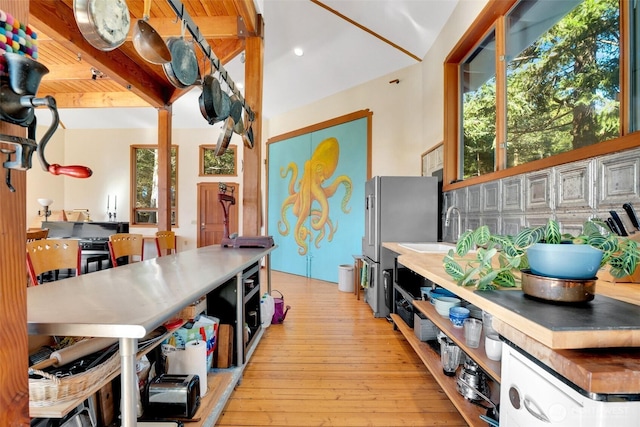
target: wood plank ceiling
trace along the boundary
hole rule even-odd
[[[43,78],[37,96],[53,95],[59,108],[131,107],[150,106],[158,108],[171,104],[189,89],[178,89],[171,84],[164,73],[162,66],[149,63],[139,56],[132,43],[132,34],[138,20],[143,18],[144,0],[126,0],[131,20],[130,30],[126,41],[118,48],[111,51],[102,51],[95,48],[84,39],[76,23],[72,0],[30,0],[29,13],[29,23],[38,34],[39,61],[51,71]],[[257,14],[252,0],[182,0],[185,10],[198,26],[199,30],[223,65],[245,50],[246,36],[263,36],[262,20]],[[170,4],[165,0],[151,0],[150,18],[148,22],[164,39],[181,36],[181,24]],[[202,76],[210,72],[210,62],[203,59],[203,52],[194,44]],[[186,40],[192,40],[187,31]]]

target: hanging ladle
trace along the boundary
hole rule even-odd
[[[138,20],[134,28],[133,41],[134,48],[142,58],[151,63],[161,65],[171,62],[171,54],[166,44],[162,38],[155,30],[152,26],[148,24],[151,5],[151,0],[144,0],[144,6],[143,19]]]

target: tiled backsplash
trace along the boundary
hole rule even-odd
[[[623,203],[631,202],[640,210],[640,148],[572,163],[447,192],[443,197],[443,222],[447,208],[454,206],[458,208],[462,216],[461,225],[462,231],[476,228],[481,225],[488,225],[492,233],[516,235],[522,227],[542,225],[552,216],[560,223],[562,232],[575,234],[581,231],[583,222],[590,217],[609,218],[609,210],[617,210],[628,231],[634,229],[622,207]],[[443,227],[443,241],[456,241],[458,234],[456,213],[453,212],[449,227]]]

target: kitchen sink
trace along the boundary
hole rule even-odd
[[[451,249],[455,249],[455,244],[442,242],[427,242],[423,243],[399,243],[399,246],[416,252],[423,253],[447,253]]]

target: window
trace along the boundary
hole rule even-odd
[[[222,156],[215,156],[216,145],[199,145],[200,154],[199,156],[200,160],[199,176],[237,176],[237,165],[236,146],[229,146]]]
[[[134,186],[132,193],[132,201],[131,206],[133,207],[132,224],[141,225],[153,225],[157,224],[158,205],[158,195],[159,191],[158,182],[158,148],[154,145],[131,146],[132,154],[132,182]],[[172,225],[176,225],[177,197],[177,170],[178,150],[178,146],[172,146],[170,163],[171,165],[171,187],[170,191],[171,215],[171,221]]]
[[[462,116],[464,161],[464,178],[480,175],[494,171],[495,158],[494,154],[496,137],[496,102],[495,31],[492,31],[461,65]]]
[[[620,52],[619,31],[620,29],[618,0],[557,1],[520,1],[507,16],[506,54],[507,64],[507,167],[517,165],[618,137],[620,132],[619,97]]]
[[[640,126],[640,103],[637,95],[640,85],[636,54],[640,40],[635,29],[640,27],[640,13],[631,10],[633,2],[614,0],[517,0],[504,1],[492,0],[445,61],[445,85],[450,88],[455,78],[458,91],[446,91],[445,108],[454,114],[445,114],[445,151],[450,159],[445,166],[445,185],[464,179],[476,184],[477,178],[501,170],[501,177],[640,145],[625,136]],[[628,39],[631,48],[621,50]]]

